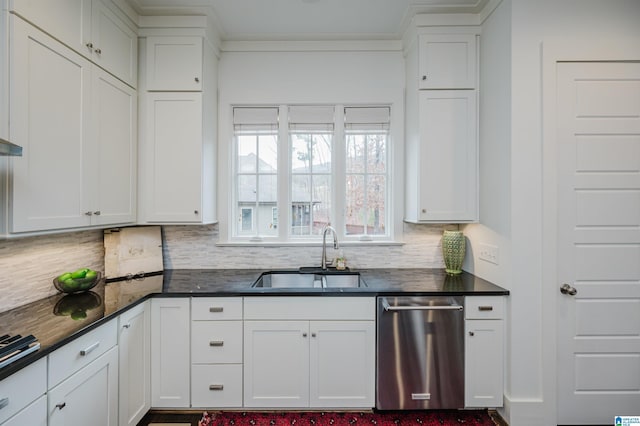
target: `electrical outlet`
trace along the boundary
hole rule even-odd
[[[499,250],[497,246],[489,245],[490,244],[481,243],[479,246],[479,259],[498,265],[499,263]]]

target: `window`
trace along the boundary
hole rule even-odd
[[[388,165],[390,113],[390,107],[320,106],[297,106],[271,107],[237,107],[233,108],[234,130],[234,184],[232,205],[238,219],[232,231],[232,238],[253,241],[317,241],[323,228],[329,224],[336,228],[341,240],[382,240],[390,238],[389,190],[391,182]]]
[[[387,177],[387,152],[389,128],[389,108],[345,108],[346,168],[346,194],[345,234],[365,236],[386,235]]]

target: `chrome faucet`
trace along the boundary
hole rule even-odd
[[[323,240],[322,247],[321,270],[327,270],[326,247],[326,236],[329,231],[333,234],[333,245],[334,249],[338,249],[339,245],[336,232],[334,228],[328,225],[323,228],[322,232],[322,236]]]

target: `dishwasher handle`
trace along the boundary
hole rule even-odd
[[[410,306],[391,306],[386,298],[382,298],[381,302],[385,312],[404,311],[412,311],[416,310],[420,311],[441,310],[451,310],[462,311],[464,306],[458,304],[450,305],[440,305],[432,306],[428,305]]]

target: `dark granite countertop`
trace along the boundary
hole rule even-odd
[[[411,294],[420,295],[509,295],[508,291],[487,281],[467,273],[456,276],[449,276],[441,269],[369,269],[359,271],[367,287],[355,288],[312,289],[250,288],[264,270],[167,270],[161,275],[149,276],[142,279],[106,283],[102,282],[89,292],[71,295],[58,294],[0,314],[0,334],[23,335],[33,334],[41,344],[41,349],[1,369],[0,380],[32,363],[72,340],[93,329],[150,297],[216,296],[366,296]]]

